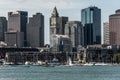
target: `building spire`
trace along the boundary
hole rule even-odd
[[[58,14],[56,6],[55,6],[52,13],[52,17],[59,17],[59,14]]]

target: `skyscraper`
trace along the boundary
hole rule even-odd
[[[89,8],[82,9],[81,14],[81,21],[83,26],[84,32],[84,44],[86,47],[86,45],[101,44],[101,9],[100,9],[96,7],[87,7]]]
[[[44,45],[44,15],[41,14],[43,13],[35,13],[37,14],[33,15],[34,16],[29,18],[29,22],[27,28],[27,41],[29,45],[29,46],[34,47],[43,47]]]
[[[120,9],[115,11],[117,12],[116,13],[109,16],[109,26],[110,28],[109,27],[110,31],[110,44],[112,45],[116,44],[114,45],[120,45]]]
[[[103,23],[103,32],[104,30],[103,34],[103,38],[104,44],[109,44],[109,24],[110,23],[107,22]]]
[[[0,41],[4,41],[4,34],[7,30],[7,22],[6,17],[0,17]]]
[[[65,25],[68,21],[68,17],[60,16],[62,17],[59,17],[60,30],[60,34],[63,35],[65,34]]]
[[[8,12],[8,25],[7,32],[12,32],[10,31],[19,32],[23,32],[24,34],[24,46],[28,45],[26,43],[26,29],[27,23],[28,13],[25,11],[17,11],[15,12]]]
[[[83,30],[82,32],[83,28],[82,30],[82,25],[80,21],[68,21],[65,26],[65,35],[69,36],[71,40],[72,44],[72,47],[78,47],[78,45],[84,45],[82,44],[83,40],[82,42],[83,38],[82,40],[83,37],[82,36]]]

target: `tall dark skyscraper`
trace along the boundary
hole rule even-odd
[[[27,28],[27,41],[29,45],[29,46],[34,47],[43,47],[44,45],[44,15],[41,14],[43,13],[37,13],[36,15],[32,15],[34,16],[29,18],[29,22]]]
[[[6,17],[0,17],[0,41],[4,41],[4,34],[7,30],[7,22]]]
[[[24,34],[24,46],[28,45],[27,44],[26,37],[26,28],[27,24],[28,12],[24,11],[18,11],[14,12],[9,12],[8,15],[8,25],[7,32],[12,32],[10,31],[19,32],[23,32]]]
[[[68,21],[68,17],[64,17],[63,16],[59,17],[60,30],[60,34],[63,35],[65,34],[65,25]]]
[[[101,44],[101,9],[100,9],[96,7],[87,7],[89,8],[82,9],[81,14],[81,21],[83,26],[84,32],[84,44],[86,47],[86,45]]]

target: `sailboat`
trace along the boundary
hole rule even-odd
[[[68,64],[69,66],[73,66],[71,58],[69,56]]]
[[[66,67],[67,66],[81,66],[81,64],[79,63],[73,63],[71,57],[69,57],[67,63]]]
[[[65,66],[73,66],[75,64],[73,64],[70,56],[67,61],[67,65]]]

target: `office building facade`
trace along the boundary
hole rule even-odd
[[[27,43],[30,45],[28,46],[35,47],[43,47],[44,45],[44,15],[42,13],[38,13],[34,15],[32,15],[34,16],[29,18],[29,22],[27,28]]]
[[[7,30],[7,22],[6,17],[0,17],[0,41],[4,41],[4,34]]]
[[[53,38],[52,37],[50,44],[51,42],[51,51],[54,52],[71,52],[72,50],[72,46],[70,38],[66,35],[54,35]]]
[[[12,31],[14,32],[5,32],[5,41],[7,44],[7,46],[12,47],[23,47],[24,45],[24,33],[22,32],[16,32]]]
[[[66,34],[65,33],[65,25],[68,21],[68,17],[60,16],[62,17],[59,17],[60,30],[59,34],[60,33],[62,35]]]
[[[70,38],[72,43],[72,47],[78,47],[79,45],[83,45],[82,42],[83,44],[83,39],[82,35],[83,31],[81,22],[79,21],[68,21],[65,26],[65,35],[68,35]]]
[[[82,9],[81,14],[81,21],[83,26],[84,32],[84,44],[86,47],[86,45],[101,44],[101,9],[100,9],[96,7],[87,7],[89,8]]]
[[[23,32],[24,34],[24,46],[28,45],[27,44],[26,41],[27,43],[26,38],[26,30],[27,24],[28,12],[24,11],[17,11],[15,12],[8,12],[8,25],[7,32],[12,32],[10,31],[19,32]]]
[[[110,23],[107,22],[103,23],[103,42],[104,40],[103,44],[109,44],[109,24]]]
[[[119,32],[120,28],[120,9],[115,11],[117,12],[116,13],[109,16],[109,23],[110,37],[110,44],[113,45],[120,45],[120,30]]]

